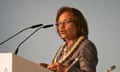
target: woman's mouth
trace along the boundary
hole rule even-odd
[[[65,32],[66,31],[62,30],[61,29],[60,34],[65,34]]]

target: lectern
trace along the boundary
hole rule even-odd
[[[43,67],[41,67],[34,63],[26,59],[19,56],[17,56],[11,53],[0,53],[0,72],[53,72]]]

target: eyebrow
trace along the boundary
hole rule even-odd
[[[58,23],[62,23],[68,20],[74,20],[71,18],[67,18],[69,19],[65,19],[61,22],[56,22]]]

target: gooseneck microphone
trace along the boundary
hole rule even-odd
[[[44,24],[35,24],[37,25],[31,25],[33,26],[29,27],[33,29],[41,26]]]
[[[33,29],[44,25],[42,24],[35,24],[37,25],[33,25],[29,27],[27,27],[18,32],[5,40],[0,43],[0,45],[4,44],[4,43],[13,38],[24,31],[29,29]]]
[[[53,27],[53,24],[51,24],[43,26],[43,28],[46,28]]]
[[[108,68],[107,69],[105,72],[112,72],[116,67],[116,65],[113,65]]]
[[[43,28],[46,28],[53,27],[53,24],[49,24],[51,25],[45,25],[41,26],[34,31],[27,37],[18,45],[14,53],[16,56],[18,52],[21,45],[27,40],[34,34],[39,30]]]

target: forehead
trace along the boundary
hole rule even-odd
[[[64,21],[66,19],[73,18],[74,17],[72,13],[67,11],[65,12],[64,12],[59,16],[58,21]]]

